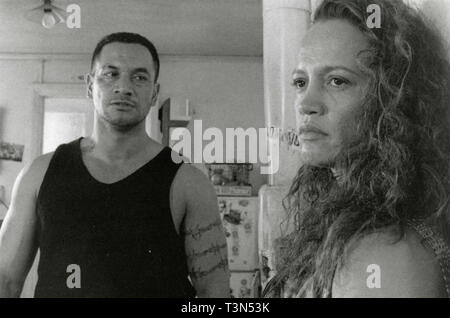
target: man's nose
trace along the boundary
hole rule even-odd
[[[128,76],[121,76],[116,82],[115,86],[114,87],[114,93],[116,94],[120,94],[128,96],[132,96],[133,94],[132,84],[130,80],[126,77]]]
[[[323,92],[318,85],[310,84],[307,88],[303,95],[297,98],[297,105],[298,111],[300,115],[323,115],[326,108],[323,99]]]

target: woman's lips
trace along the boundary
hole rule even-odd
[[[308,141],[313,141],[319,139],[321,139],[328,135],[328,134],[318,128],[317,128],[313,126],[304,126],[299,129],[299,137],[301,140]]]

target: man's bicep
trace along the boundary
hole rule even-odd
[[[192,226],[187,228],[185,234],[185,246],[190,277],[194,280],[200,281],[204,279],[208,279],[212,275],[228,275],[227,247],[223,232],[221,228],[220,219],[213,221],[212,219],[208,222],[205,220],[196,222],[192,222]]]
[[[229,293],[229,276],[226,240],[218,209],[217,200],[214,190],[206,177],[197,175],[192,178],[193,185],[186,185],[186,200],[187,204],[186,215],[183,227],[183,233],[185,241],[185,246],[189,271],[190,276],[197,290],[205,290],[208,294],[214,286],[220,297],[225,297],[224,293]]]

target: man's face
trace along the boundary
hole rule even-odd
[[[368,83],[368,77],[362,73],[357,63],[357,54],[361,51],[368,48],[368,43],[362,32],[348,22],[341,20],[330,20],[314,24],[303,39],[296,68],[293,73],[293,84],[296,90],[296,96],[295,107],[302,159],[307,164],[316,165],[331,164],[338,153],[350,142],[357,138],[355,131],[355,117],[362,104]]]
[[[151,107],[155,103],[159,89],[159,84],[155,83],[155,68],[151,54],[145,46],[138,44],[134,44],[114,42],[104,46],[92,70],[92,74],[88,76],[88,94],[93,100],[97,118],[119,129],[128,129],[134,127],[144,121]]]

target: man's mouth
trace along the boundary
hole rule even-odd
[[[133,102],[125,100],[114,100],[109,103],[112,105],[122,107],[135,107],[135,104]]]

